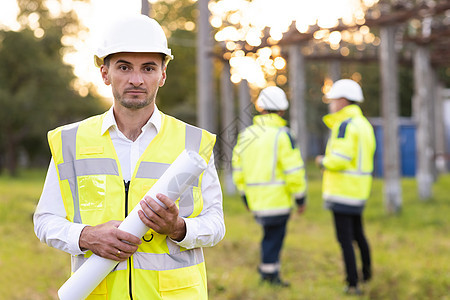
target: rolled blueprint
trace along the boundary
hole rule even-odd
[[[165,195],[174,200],[178,199],[182,193],[198,179],[201,174],[206,168],[207,165],[205,161],[196,151],[184,150],[150,189],[146,194],[158,202],[161,206],[166,207],[156,198],[156,194],[160,193]],[[58,295],[61,300],[78,300],[85,299],[117,265],[118,261],[108,259],[92,254],[89,258],[61,287],[58,291]],[[138,212],[141,208],[139,203],[123,221],[118,228],[141,238],[149,229],[139,218]]]

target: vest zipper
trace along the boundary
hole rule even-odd
[[[125,192],[125,219],[128,215],[128,194],[130,183],[130,181],[126,182],[124,180]],[[132,289],[132,279],[131,274],[132,276],[131,263],[131,256],[128,260],[129,270],[129,295],[131,300],[133,300]]]

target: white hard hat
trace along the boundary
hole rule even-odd
[[[256,102],[256,106],[262,110],[285,111],[289,106],[289,104],[285,92],[280,88],[276,86],[269,86],[261,91],[258,98]]]
[[[345,98],[348,100],[358,102],[363,102],[364,99],[361,87],[358,83],[352,80],[348,79],[342,79],[335,82],[328,93],[324,96],[329,99],[334,99]]]
[[[96,66],[99,67],[103,64],[103,59],[108,55],[121,52],[139,52],[160,53],[165,54],[165,61],[166,65],[173,57],[167,43],[167,39],[163,30],[157,21],[144,15],[134,15],[122,18],[111,24],[104,33],[103,39],[94,56],[94,61]]]

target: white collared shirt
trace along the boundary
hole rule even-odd
[[[39,239],[51,246],[74,255],[83,254],[79,247],[79,240],[82,229],[88,225],[75,223],[68,221],[62,198],[56,169],[53,159],[51,159],[43,189],[34,217],[34,230]],[[175,242],[180,246],[190,249],[198,247],[206,247],[215,245],[225,236],[222,202],[222,194],[220,184],[214,162],[213,153],[203,177],[201,188],[203,197],[203,209],[199,216],[192,218],[184,218],[187,230],[185,238],[180,242]],[[146,124],[142,127],[142,131],[138,138],[134,141],[129,140],[118,128],[113,112],[113,107],[107,112],[102,125],[102,134],[109,130],[110,135],[120,163],[124,180],[129,181],[140,157],[161,128],[161,114],[155,104],[155,109],[151,117]]]

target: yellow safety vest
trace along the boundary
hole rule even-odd
[[[322,189],[326,207],[336,211],[354,213],[359,213],[363,210],[364,205],[370,194],[372,183],[373,162],[376,143],[373,128],[366,118],[363,115],[359,106],[355,105],[349,105],[335,113],[324,116],[323,121],[331,130],[331,135],[326,148],[326,152],[322,163],[325,169],[323,175],[323,185]]]
[[[240,133],[236,145],[233,150],[232,164],[233,168],[233,179],[239,191],[245,193],[250,210],[257,216],[275,216],[288,214],[293,206],[293,197],[304,197],[306,190],[305,169],[300,151],[291,138],[285,120],[276,114],[266,114],[253,117],[253,124]]]
[[[130,183],[127,199],[125,195],[125,187],[119,161],[108,131],[101,135],[101,128],[105,114],[92,117],[81,122],[61,127],[49,132],[48,137],[49,143],[59,178],[61,192],[68,221],[86,224],[94,226],[112,220],[123,220],[139,202],[150,188],[184,149],[195,150],[208,162],[211,156],[215,140],[215,135],[161,113],[162,117],[161,129],[139,159]],[[207,299],[206,274],[202,248],[187,250],[177,245],[166,236],[150,230],[143,236],[143,242],[131,258],[119,264],[92,293],[87,299],[107,299],[112,300],[137,299]],[[197,182],[176,201],[182,217],[195,217],[203,210],[203,201],[201,190],[202,174]],[[72,272],[76,271],[93,252],[89,251],[86,255],[72,256]]]

